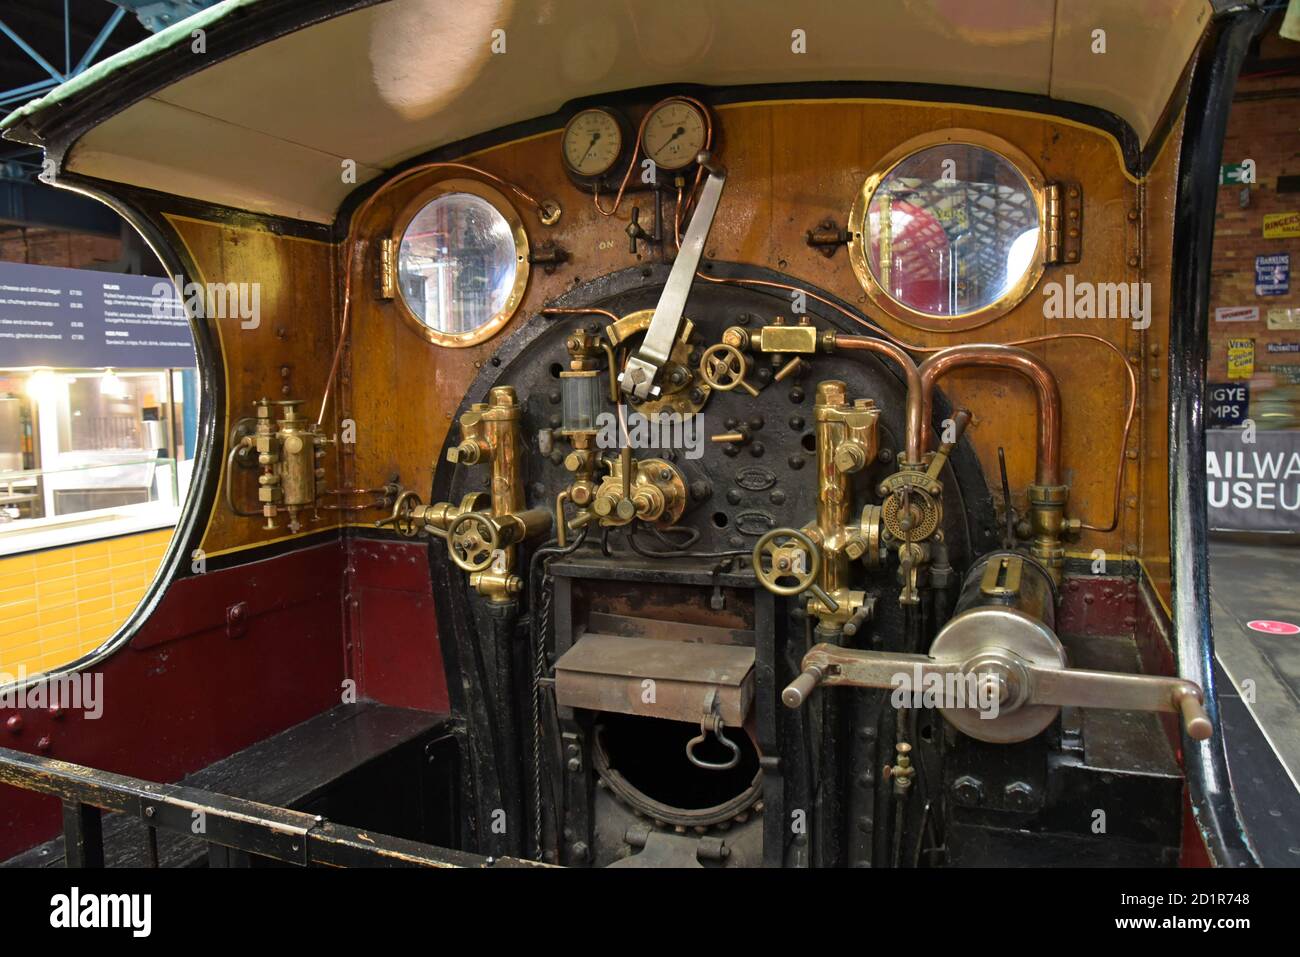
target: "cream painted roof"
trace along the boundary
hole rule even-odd
[[[329,223],[353,186],[339,175],[343,159],[356,161],[358,183],[427,150],[508,124],[552,113],[572,98],[658,84],[728,85],[839,80],[931,83],[1044,95],[1106,109],[1126,120],[1146,144],[1211,13],[1208,0],[660,0],[650,3],[613,3],[608,0],[392,0],[314,25],[220,62],[112,115],[82,137],[64,162],[70,171],[240,208]],[[152,49],[188,41],[193,21],[186,21],[98,66],[94,76],[67,85],[20,112],[38,122],[43,109],[72,100],[89,83],[112,83],[125,68],[147,70]],[[256,0],[227,0],[203,15],[207,24]],[[803,31],[807,52],[792,52],[795,30]],[[491,50],[496,29],[504,35],[504,53]],[[1105,31],[1105,53],[1093,52],[1099,30]]]

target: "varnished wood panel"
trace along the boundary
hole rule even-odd
[[[197,281],[217,283],[260,283],[260,321],[255,328],[242,328],[239,318],[207,319],[223,355],[226,399],[218,429],[223,474],[229,432],[238,418],[254,415],[254,402],[260,398],[304,398],[303,414],[313,420],[317,414],[335,340],[333,311],[335,247],[325,243],[276,235],[267,231],[181,217],[168,217],[198,270]],[[262,544],[290,536],[287,528],[265,529],[260,518],[234,516],[225,505],[224,476],[209,517],[201,548],[210,556],[250,545]],[[236,500],[244,508],[256,508],[256,471],[240,471]],[[308,534],[339,524],[337,512],[325,511],[318,520],[306,523],[300,534]],[[339,469],[329,466],[326,482],[332,483]]]
[[[1171,600],[1170,577],[1170,520],[1168,490],[1169,446],[1168,351],[1171,318],[1169,309],[1172,290],[1172,251],[1179,157],[1182,143],[1183,119],[1179,119],[1143,183],[1145,280],[1151,282],[1154,303],[1152,328],[1147,332],[1143,366],[1141,469],[1141,556],[1158,594],[1168,610]]]
[[[1031,156],[1048,180],[1077,180],[1084,192],[1084,254],[1080,264],[1048,268],[1041,282],[1063,281],[1068,268],[1077,281],[1130,282],[1142,280],[1139,185],[1125,173],[1115,142],[1096,130],[1037,115],[943,105],[866,101],[738,103],[718,110],[722,158],[730,174],[706,252],[710,258],[757,263],[854,302],[885,329],[922,347],[982,341],[1003,342],[1062,331],[1099,334],[1133,357],[1148,351],[1146,343],[1167,341],[1162,315],[1142,334],[1124,320],[1046,319],[1041,284],[1018,307],[992,325],[952,336],[912,330],[871,309],[842,249],[830,260],[806,245],[804,233],[829,216],[842,226],[861,182],[882,156],[912,135],[950,127],[976,128],[1000,136]],[[540,226],[530,210],[521,210],[533,244],[554,238],[573,258],[550,276],[534,269],[522,307],[504,333],[476,347],[449,350],[431,345],[403,320],[395,306],[368,293],[374,277],[369,273],[359,281],[351,342],[349,414],[359,423],[355,484],[374,485],[397,473],[408,486],[425,492],[454,410],[476,372],[514,327],[570,286],[634,264],[624,232],[631,206],[646,200],[632,196],[614,218],[603,218],[560,171],[557,131],[483,151],[468,160],[517,183],[539,197],[556,196],[564,205],[563,219],[553,230]],[[1070,341],[1030,347],[1054,368],[1063,394],[1063,467],[1072,487],[1070,514],[1102,526],[1110,520],[1125,403],[1126,376],[1117,356],[1097,345]],[[982,370],[957,373],[942,384],[954,402],[975,412],[969,435],[990,478],[997,475],[997,447],[1005,447],[1012,486],[1022,490],[1034,473],[1034,393],[1021,380]],[[1119,530],[1111,534],[1086,532],[1073,550],[1137,555],[1139,469],[1127,470]],[[433,173],[405,181],[377,200],[357,228],[366,238],[387,235],[404,206],[437,176]],[[1162,509],[1163,486],[1154,480],[1141,489],[1151,511]],[[1148,426],[1164,414],[1149,403],[1142,417]],[[1168,242],[1150,247],[1153,256],[1168,256]],[[1131,448],[1146,441],[1135,426]]]

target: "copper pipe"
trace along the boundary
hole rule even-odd
[[[620,317],[608,310],[591,307],[576,308],[556,307],[547,307],[539,310],[539,314],[546,315],[561,315],[565,314],[580,315],[601,315],[607,317],[613,322],[619,321]]]
[[[1126,472],[1126,453],[1135,417],[1138,393],[1136,376],[1133,366],[1119,347],[1103,337],[1088,333],[1053,333],[1008,341],[1002,345],[1021,346],[1070,339],[1090,340],[1108,349],[1122,362],[1128,381],[1127,413],[1122,433],[1114,483],[1115,488],[1111,519],[1105,526],[1084,522],[1081,528],[1101,532],[1113,532],[1119,525]],[[773,288],[803,293],[808,298],[823,304],[855,323],[899,346],[910,353],[937,353],[950,346],[926,347],[906,342],[858,314],[804,287],[774,281],[715,277],[697,271],[697,279],[719,284]]]
[[[835,349],[871,351],[889,358],[902,369],[906,380],[906,461],[919,466],[924,448],[924,430],[923,383],[917,365],[904,349],[885,340],[866,337],[836,334],[833,340]]]
[[[613,207],[607,211],[601,206],[598,185],[593,189],[593,202],[597,212],[606,217],[613,216],[619,209],[627,188],[636,169],[642,146],[642,141],[648,119],[653,111],[653,106],[643,117],[638,127],[632,155],[627,169],[616,195]],[[713,124],[710,110],[699,100],[690,96],[679,95],[668,98],[685,101],[697,107],[705,119],[705,139],[704,152],[711,152],[713,141]],[[688,208],[702,180],[703,168],[697,168],[690,199],[687,204]]]
[[[1037,388],[1038,424],[1036,466],[1036,485],[1049,487],[1061,485],[1060,452],[1061,403],[1059,388],[1054,375],[1040,359],[1025,350],[1003,345],[974,344],[949,347],[930,356],[920,367],[922,418],[922,448],[928,447],[934,383],[953,369],[972,366],[991,367],[1013,371],[1029,380]]]

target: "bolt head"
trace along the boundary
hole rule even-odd
[[[1008,805],[1015,810],[1022,811],[1032,810],[1034,803],[1034,791],[1031,785],[1025,782],[1016,781],[1008,784],[1004,789],[1004,797]]]
[[[953,789],[954,794],[961,803],[971,806],[977,806],[983,803],[984,789],[982,782],[970,775],[964,775],[954,780]]]

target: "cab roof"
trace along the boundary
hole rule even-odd
[[[836,81],[924,84],[1045,97],[1112,113],[1131,129],[1140,150],[1154,135],[1206,25],[1224,0],[877,0],[855,3],[827,0],[660,0],[647,4],[613,4],[605,0],[226,0],[117,54],[8,116],[0,125],[7,137],[47,147],[61,170],[104,181],[140,186],[227,207],[329,224],[351,190],[418,155],[512,123],[548,116],[572,100],[643,87],[675,84],[720,87]],[[355,184],[339,174],[346,159],[356,162]]]

